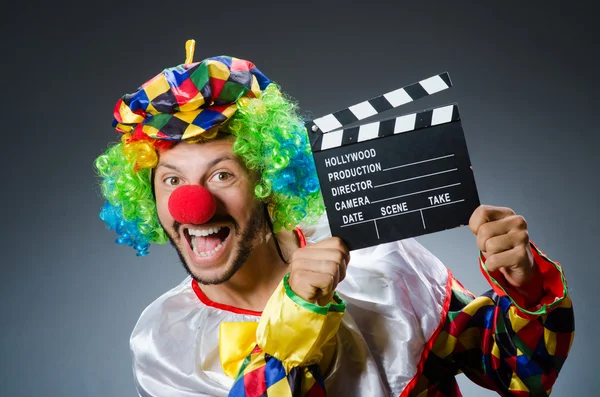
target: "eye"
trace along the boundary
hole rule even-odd
[[[230,180],[233,176],[233,175],[227,172],[217,172],[211,179],[211,180],[219,182],[224,182]]]
[[[181,182],[180,178],[178,177],[172,176],[174,177],[169,177],[165,179],[164,178],[164,183],[165,183],[170,186],[178,186]]]

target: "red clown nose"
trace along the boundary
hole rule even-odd
[[[212,218],[216,209],[216,202],[212,194],[204,187],[197,185],[185,185],[176,189],[171,195],[169,199],[168,207],[171,214],[176,221],[182,224],[204,224]]]

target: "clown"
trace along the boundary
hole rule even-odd
[[[221,55],[193,63],[194,41],[188,41],[186,63],[164,70],[132,93],[124,95],[116,104],[114,126],[123,136],[95,161],[106,201],[100,216],[118,235],[117,243],[133,247],[139,257],[149,254],[150,243],[164,244],[168,240],[174,246],[189,277],[151,303],[141,315],[131,335],[134,379],[139,396],[421,396],[461,396],[454,376],[462,372],[479,385],[505,396],[548,396],[569,351],[573,337],[573,312],[561,266],[547,257],[529,240],[526,222],[509,208],[481,206],[474,212],[469,225],[480,249],[480,267],[492,290],[477,298],[462,286],[438,259],[412,239],[349,252],[341,240],[330,234],[305,127],[294,102],[249,61]]]

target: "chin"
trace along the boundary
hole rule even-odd
[[[243,264],[243,262],[239,267],[234,264],[229,265],[227,268],[217,269],[211,271],[193,272],[188,271],[191,277],[201,285],[217,285],[225,283],[231,279],[237,272]]]

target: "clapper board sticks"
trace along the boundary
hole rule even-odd
[[[466,225],[472,213],[480,203],[465,139],[458,107],[456,103],[352,127],[348,126],[453,86],[446,72],[307,122],[307,128],[332,234],[340,238],[353,250]]]

